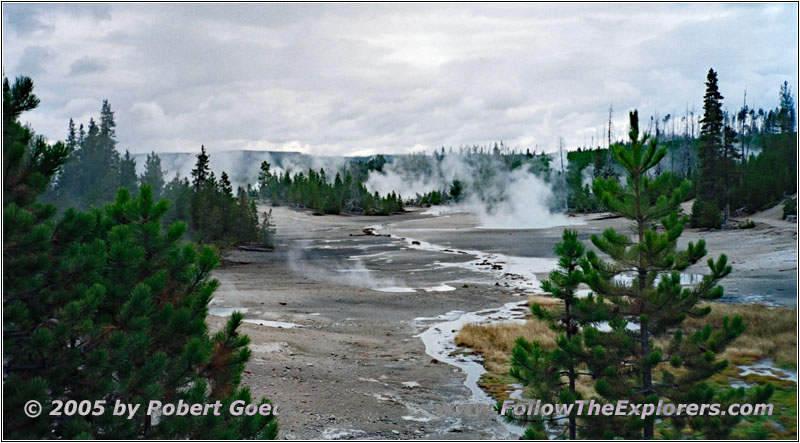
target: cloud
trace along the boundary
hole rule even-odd
[[[10,3],[3,6],[3,19],[4,29],[10,29],[18,35],[25,35],[40,30],[48,30],[53,28],[46,24],[41,18],[36,8],[28,4]]]
[[[79,76],[88,74],[105,72],[109,69],[110,65],[108,60],[103,58],[83,56],[70,64],[69,76]]]
[[[196,151],[202,143],[211,151],[237,149],[296,149],[324,155],[363,154],[488,143],[501,139],[511,146],[553,151],[561,136],[573,148],[601,135],[610,104],[614,106],[615,135],[625,134],[627,111],[637,107],[642,115],[682,114],[687,106],[701,110],[706,71],[713,66],[720,74],[720,87],[730,109],[740,106],[745,86],[749,102],[757,107],[775,107],[780,83],[797,79],[797,7],[790,4],[411,4],[68,4],[10,4],[3,7],[3,63],[7,75],[32,74],[42,106],[25,116],[38,131],[53,139],[65,138],[68,117],[86,120],[85,103],[94,102],[95,115],[106,98],[116,112],[120,148],[133,151]]]
[[[53,52],[48,48],[40,46],[27,46],[23,51],[16,65],[16,69],[19,74],[31,77],[35,77],[45,73],[47,69],[47,62],[51,57]]]
[[[3,21],[4,27],[10,29],[19,36],[26,36],[33,33],[43,32],[52,32],[56,29],[55,18],[60,16],[77,17],[90,17],[100,20],[110,19],[109,5],[100,3],[68,4],[55,4],[39,5],[27,3],[9,3],[3,5]]]

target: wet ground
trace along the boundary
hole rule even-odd
[[[282,208],[273,208],[279,235],[275,252],[230,251],[215,275],[222,283],[213,300],[209,323],[219,329],[233,308],[245,312],[244,332],[251,337],[253,355],[243,379],[257,397],[265,396],[282,406],[280,438],[408,438],[447,439],[518,438],[519,432],[488,414],[462,416],[442,411],[461,404],[483,404],[488,411],[491,401],[473,386],[481,367],[468,357],[452,353],[448,343],[463,322],[506,320],[523,316],[526,310],[518,306],[555,265],[551,248],[560,238],[563,227],[530,230],[496,230],[479,228],[476,218],[468,214],[425,215],[420,212],[388,217],[315,216]],[[775,224],[762,223],[748,231],[685,232],[683,242],[705,237],[710,254],[727,253],[735,271],[725,282],[727,301],[796,305],[797,276],[796,226]],[[624,229],[626,223],[618,219],[593,220],[593,216],[573,219],[583,241],[609,227]],[[704,274],[704,267],[696,266],[687,273]]]

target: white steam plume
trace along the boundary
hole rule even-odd
[[[309,264],[304,258],[303,252],[311,247],[311,241],[303,240],[295,247],[289,250],[287,257],[288,266],[291,271],[317,281],[334,282],[345,285],[387,292],[396,292],[405,288],[404,284],[391,277],[379,277],[374,274],[378,271],[368,270],[361,260],[357,260],[352,264],[339,267],[335,270],[330,270]],[[409,288],[406,292],[416,292]]]
[[[449,191],[454,180],[460,180],[464,186],[464,198],[451,209],[470,212],[478,215],[484,228],[515,229],[531,229],[580,223],[579,220],[551,210],[555,207],[563,209],[563,199],[555,196],[550,185],[532,172],[526,162],[511,171],[501,156],[449,153],[440,159],[435,156],[415,155],[395,157],[393,162],[385,164],[382,172],[372,171],[369,176],[366,185],[370,191],[377,191],[381,194],[394,191],[407,199],[435,190]],[[559,162],[557,173],[551,160],[551,180],[561,180]],[[566,164],[566,151],[563,158]]]

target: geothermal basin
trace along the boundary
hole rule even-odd
[[[444,439],[518,438],[522,429],[506,424],[489,414],[462,415],[442,412],[466,404],[492,406],[492,400],[475,384],[483,370],[478,357],[459,354],[452,341],[462,324],[473,322],[519,321],[527,315],[527,295],[539,292],[539,282],[557,265],[552,250],[564,228],[564,216],[553,221],[561,225],[535,229],[495,229],[483,226],[479,217],[465,212],[413,210],[405,214],[382,217],[352,216],[317,216],[285,208],[272,208],[278,232],[277,248],[270,252],[233,250],[224,253],[223,265],[213,274],[221,283],[212,302],[208,319],[212,330],[218,330],[235,309],[245,314],[243,330],[251,339],[252,358],[242,379],[256,398],[267,397],[279,406],[280,438],[295,439],[401,438]],[[710,256],[726,253],[734,272],[723,281],[726,302],[796,306],[797,273],[796,225],[778,220],[762,220],[754,230],[703,232],[686,229],[680,244],[705,238]],[[628,227],[627,221],[590,216],[566,218],[589,248],[589,237],[611,227],[621,231]],[[702,263],[687,270],[687,283],[707,271]]]

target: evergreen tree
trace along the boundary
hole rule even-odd
[[[67,139],[69,144],[74,143],[73,151],[63,169],[63,173],[59,176],[55,190],[58,197],[56,201],[62,209],[68,207],[87,208],[104,204],[113,200],[119,186],[123,183],[122,170],[123,164],[116,149],[116,140],[114,115],[107,100],[104,100],[101,110],[100,125],[91,118],[85,133],[82,124],[76,139],[73,135],[74,124],[70,126]],[[135,164],[132,177],[129,163],[124,164],[126,177],[126,185],[135,190]],[[125,161],[133,161],[129,158]]]
[[[267,161],[262,161],[259,172],[258,179],[259,193],[259,197],[263,200],[267,199],[269,196],[268,194],[272,179],[272,175],[270,171],[271,166]]]
[[[723,129],[723,148],[720,160],[722,169],[722,182],[724,186],[724,223],[727,224],[730,217],[730,202],[731,192],[737,181],[738,175],[738,160],[742,157],[740,152],[736,149],[737,134],[730,126],[726,125]]]
[[[120,169],[119,174],[120,182],[120,186],[129,190],[129,192],[134,192],[138,187],[138,178],[136,174],[136,162],[134,158],[130,156],[130,154],[126,149],[124,157],[120,161]]]
[[[226,172],[223,171],[220,179],[216,205],[220,210],[222,219],[220,225],[221,231],[219,237],[225,236],[229,232],[235,221],[241,214],[236,212],[234,206],[234,198],[232,185]],[[245,200],[249,201],[243,188],[239,187],[239,193]]]
[[[181,179],[177,173],[174,178],[164,186],[163,197],[171,202],[170,207],[164,218],[165,224],[169,225],[176,221],[183,221],[188,224],[191,219],[191,205],[193,193],[191,185],[188,178]]]
[[[731,194],[731,205],[735,208],[743,208],[749,212],[763,210],[797,191],[797,137],[793,134],[764,134],[760,135],[761,152],[742,165],[739,174],[741,181],[733,190]]]
[[[536,318],[546,321],[551,329],[563,333],[556,339],[556,349],[548,353],[539,342],[530,342],[522,337],[518,338],[512,351],[510,375],[521,382],[526,388],[526,392],[532,398],[554,403],[570,404],[583,397],[576,391],[576,382],[581,374],[578,369],[587,359],[588,355],[583,347],[580,326],[586,323],[584,318],[576,308],[578,300],[576,293],[577,288],[584,278],[580,264],[584,253],[584,245],[578,240],[576,231],[564,230],[562,241],[556,244],[554,251],[559,258],[558,269],[551,272],[548,279],[542,282],[542,290],[563,302],[563,308],[548,310],[537,304],[531,305],[531,311]],[[573,413],[565,417],[553,416],[548,418],[552,426],[558,426],[558,422],[566,418],[566,433],[569,439],[577,439],[577,414]],[[526,432],[525,439],[548,439],[541,422],[536,422]]]
[[[461,198],[464,187],[463,183],[458,180],[454,180],[451,185],[450,190],[450,195],[455,202],[459,202]]]
[[[275,245],[275,239],[276,231],[274,221],[273,223],[272,209],[268,210],[270,211],[264,212],[262,221],[259,227],[259,244],[264,247],[273,248]]]
[[[76,149],[79,143],[78,138],[76,131],[74,122],[72,118],[70,118],[68,126],[68,135],[66,143],[70,148],[72,150]]]
[[[201,146],[201,151],[196,157],[196,163],[194,168],[191,172],[192,182],[192,191],[190,211],[190,226],[196,233],[205,231],[205,229],[209,224],[208,219],[211,215],[212,200],[214,191],[213,183],[210,183],[211,173],[209,166],[209,157],[206,153],[204,146]]]
[[[253,243],[258,241],[259,231],[258,213],[255,206],[255,202],[249,199],[244,189],[239,187],[237,191],[237,197],[235,201],[231,198],[230,203],[230,215],[227,223],[231,225],[234,233],[231,239],[234,243],[242,244],[243,243]]]
[[[704,115],[701,121],[701,130],[699,139],[698,154],[697,188],[696,192],[697,198],[696,203],[692,210],[692,226],[699,227],[719,227],[719,206],[723,204],[724,188],[722,181],[722,173],[723,129],[722,96],[719,92],[717,74],[712,68],[707,74],[706,91],[704,98]]]
[[[239,386],[244,365],[249,358],[248,339],[237,332],[243,317],[236,312],[223,330],[210,337],[205,321],[209,301],[218,284],[209,274],[220,261],[213,249],[179,243],[185,228],[180,222],[162,230],[161,218],[169,205],[167,201],[155,202],[147,185],[133,201],[126,189],[120,190],[114,203],[85,213],[69,208],[61,219],[54,220],[55,208],[35,201],[67,158],[70,147],[61,143],[50,145],[19,123],[18,115],[37,106],[29,78],[19,78],[12,87],[4,78],[3,91],[4,203],[3,272],[3,439],[130,439],[134,438],[197,439],[277,438],[277,425],[273,416],[190,416],[162,416],[156,424],[147,413],[130,418],[112,415],[114,401],[143,404],[152,399],[205,403],[220,401],[226,409],[234,400],[252,401],[248,388]],[[48,415],[54,401],[105,401],[104,412],[100,416],[78,414],[68,417]],[[26,401],[38,400],[44,409],[38,417],[30,418],[22,412]]]
[[[108,100],[104,100],[101,107],[100,118],[100,122],[96,139],[97,146],[102,157],[105,160],[103,164],[108,165],[108,169],[101,172],[102,178],[100,186],[101,193],[92,204],[102,204],[113,200],[122,181],[122,172],[121,161],[119,153],[116,149],[117,142],[116,137],[116,124],[114,118],[114,112],[112,111]],[[136,177],[134,164],[133,169],[126,171],[128,181],[133,177],[135,187],[135,181]]]
[[[50,146],[43,137],[35,135],[31,128],[20,124],[19,117],[21,113],[34,109],[39,105],[39,100],[33,93],[33,83],[29,77],[18,77],[12,86],[6,77],[3,81],[3,179],[4,185],[3,200],[4,208],[12,203],[19,207],[30,207],[31,224],[37,219],[44,219],[51,216],[52,208],[44,205],[32,205],[38,195],[44,192],[51,177],[59,171],[70,151],[69,146],[59,143]],[[6,219],[3,229],[12,230],[13,220]]]
[[[152,152],[146,156],[145,169],[140,178],[140,182],[144,185],[148,185],[153,191],[155,197],[159,197],[163,192],[165,183],[163,171],[161,165],[161,158],[154,152]]]
[[[99,133],[98,132],[99,142],[103,147],[103,151],[112,151],[116,149],[116,124],[114,118],[114,113],[111,109],[109,101],[105,99],[101,107]]]
[[[193,190],[198,191],[205,184],[209,177],[210,170],[209,163],[209,157],[206,152],[204,146],[201,145],[201,153],[196,156],[197,159],[195,167],[191,172]]]
[[[79,125],[78,138],[78,145],[81,146],[85,141],[86,136],[86,132],[82,123]]]
[[[791,89],[786,80],[781,87],[780,94],[780,103],[778,115],[778,123],[781,133],[793,133],[796,129],[796,113],[794,100],[792,96]]]
[[[184,184],[174,180],[168,186],[167,196],[174,192],[184,195],[188,192],[189,207],[188,208],[190,224],[194,238],[200,241],[222,245],[250,243],[257,241],[259,227],[257,210],[254,203],[243,188],[239,187],[235,198],[228,174],[224,170],[218,182],[209,167],[209,156],[202,147],[195,166],[192,172],[193,182],[191,188],[187,190]]]
[[[223,196],[233,200],[233,189],[228,174],[223,170],[220,180],[220,190]]]
[[[725,256],[708,260],[710,272],[693,288],[683,288],[680,281],[680,272],[705,257],[705,241],[690,242],[685,250],[678,250],[677,243],[687,219],[678,217],[677,208],[690,188],[687,181],[675,188],[666,174],[652,179],[647,174],[667,153],[645,134],[640,138],[637,112],[630,113],[630,147],[614,144],[612,151],[616,159],[629,173],[624,188],[616,180],[597,178],[593,189],[608,210],[633,221],[633,238],[608,229],[600,236],[591,236],[596,248],[610,257],[611,261],[603,261],[592,251],[587,252],[586,281],[598,296],[592,310],[605,316],[609,331],[604,333],[590,327],[584,331],[585,345],[614,363],[593,372],[596,379],[594,387],[599,396],[609,402],[625,399],[638,404],[656,404],[661,398],[676,403],[701,403],[734,398],[745,402],[743,391],[717,393],[703,381],[722,371],[729,363],[716,358],[744,329],[741,317],[725,318],[722,329],[714,331],[710,326],[685,336],[679,327],[687,316],[702,317],[710,313],[710,307],[697,305],[703,301],[719,299],[724,293],[719,281],[731,272]],[[655,418],[669,419],[674,429],[673,439],[689,421],[686,417],[631,417],[626,425],[602,430],[601,438],[618,437],[651,439],[655,437]],[[710,438],[720,438],[730,426],[720,426],[720,417],[700,417],[691,420],[692,428],[703,432]],[[667,337],[670,333],[672,338],[665,350],[656,345],[653,339]],[[770,396],[772,387],[758,391],[758,399]]]

